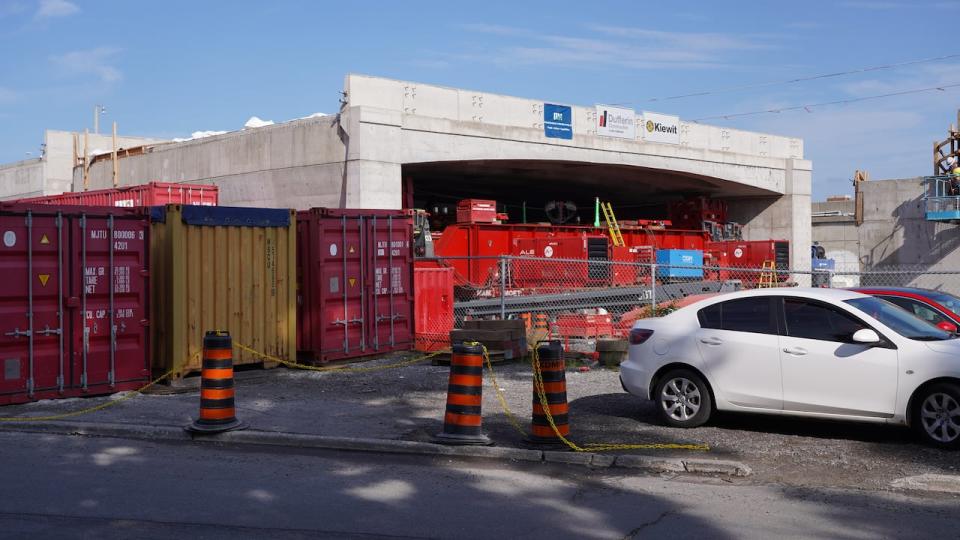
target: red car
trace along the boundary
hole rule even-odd
[[[905,309],[921,319],[946,331],[956,333],[960,327],[960,298],[941,291],[916,288],[892,287],[857,287],[850,290],[884,299]]]

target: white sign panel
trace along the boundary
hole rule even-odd
[[[603,136],[631,139],[636,139],[636,115],[633,109],[601,105],[596,105],[597,121],[597,134]]]
[[[673,144],[679,144],[680,140],[679,133],[680,121],[678,116],[667,115],[645,111],[643,114],[643,137],[646,141],[653,142]]]

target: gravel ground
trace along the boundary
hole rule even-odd
[[[578,443],[707,443],[710,457],[741,460],[754,469],[753,481],[798,485],[859,487],[867,489],[887,488],[894,479],[926,473],[958,474],[958,454],[929,448],[916,443],[908,429],[886,426],[733,414],[720,414],[705,427],[687,430],[664,427],[656,423],[653,404],[623,393],[616,371],[600,368],[582,372],[573,367],[567,372],[568,396],[571,409],[571,439]],[[316,434],[428,441],[441,430],[449,368],[424,364],[360,374],[300,371],[287,369],[238,371],[237,376],[238,416],[256,429]],[[198,411],[198,392],[193,388],[172,395],[145,395],[74,420],[167,425],[188,424]],[[495,366],[495,374],[509,406],[524,428],[529,425],[532,397],[532,375],[529,363],[517,362]],[[497,399],[489,376],[485,374],[484,399],[484,429],[498,446],[524,446],[523,438],[511,425]],[[48,401],[4,407],[1,416],[31,416],[60,413],[93,406],[111,397]],[[687,455],[690,451],[644,450],[636,453],[670,456]],[[389,364],[410,356],[400,355],[359,364],[365,366]]]

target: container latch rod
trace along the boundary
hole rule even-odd
[[[43,335],[60,335],[62,330],[58,328],[54,329],[50,329],[49,325],[45,325],[45,328],[42,330],[36,331],[36,334]]]
[[[5,336],[16,337],[14,338],[21,337],[31,337],[32,333],[30,330],[19,331],[19,328],[15,328],[12,332],[5,333]]]

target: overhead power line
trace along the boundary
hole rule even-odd
[[[811,108],[835,105],[841,105],[870,100],[935,91],[946,91],[947,89],[960,87],[960,83],[951,83],[953,84],[940,85],[932,87],[908,90],[898,92],[854,98],[810,104],[775,108],[755,111],[726,114],[703,117],[692,120],[695,122],[718,119],[726,119],[772,113],[779,113],[800,110],[805,110],[808,112],[813,112]]]
[[[960,58],[960,53],[941,56],[855,69],[831,73],[822,74],[777,81],[773,81],[697,92],[663,97],[649,98],[644,102],[651,102],[675,100],[693,97],[698,97],[774,86],[792,84],[817,80],[858,74],[891,69],[920,64],[947,60],[956,58]],[[623,103],[628,106],[635,103]]]

